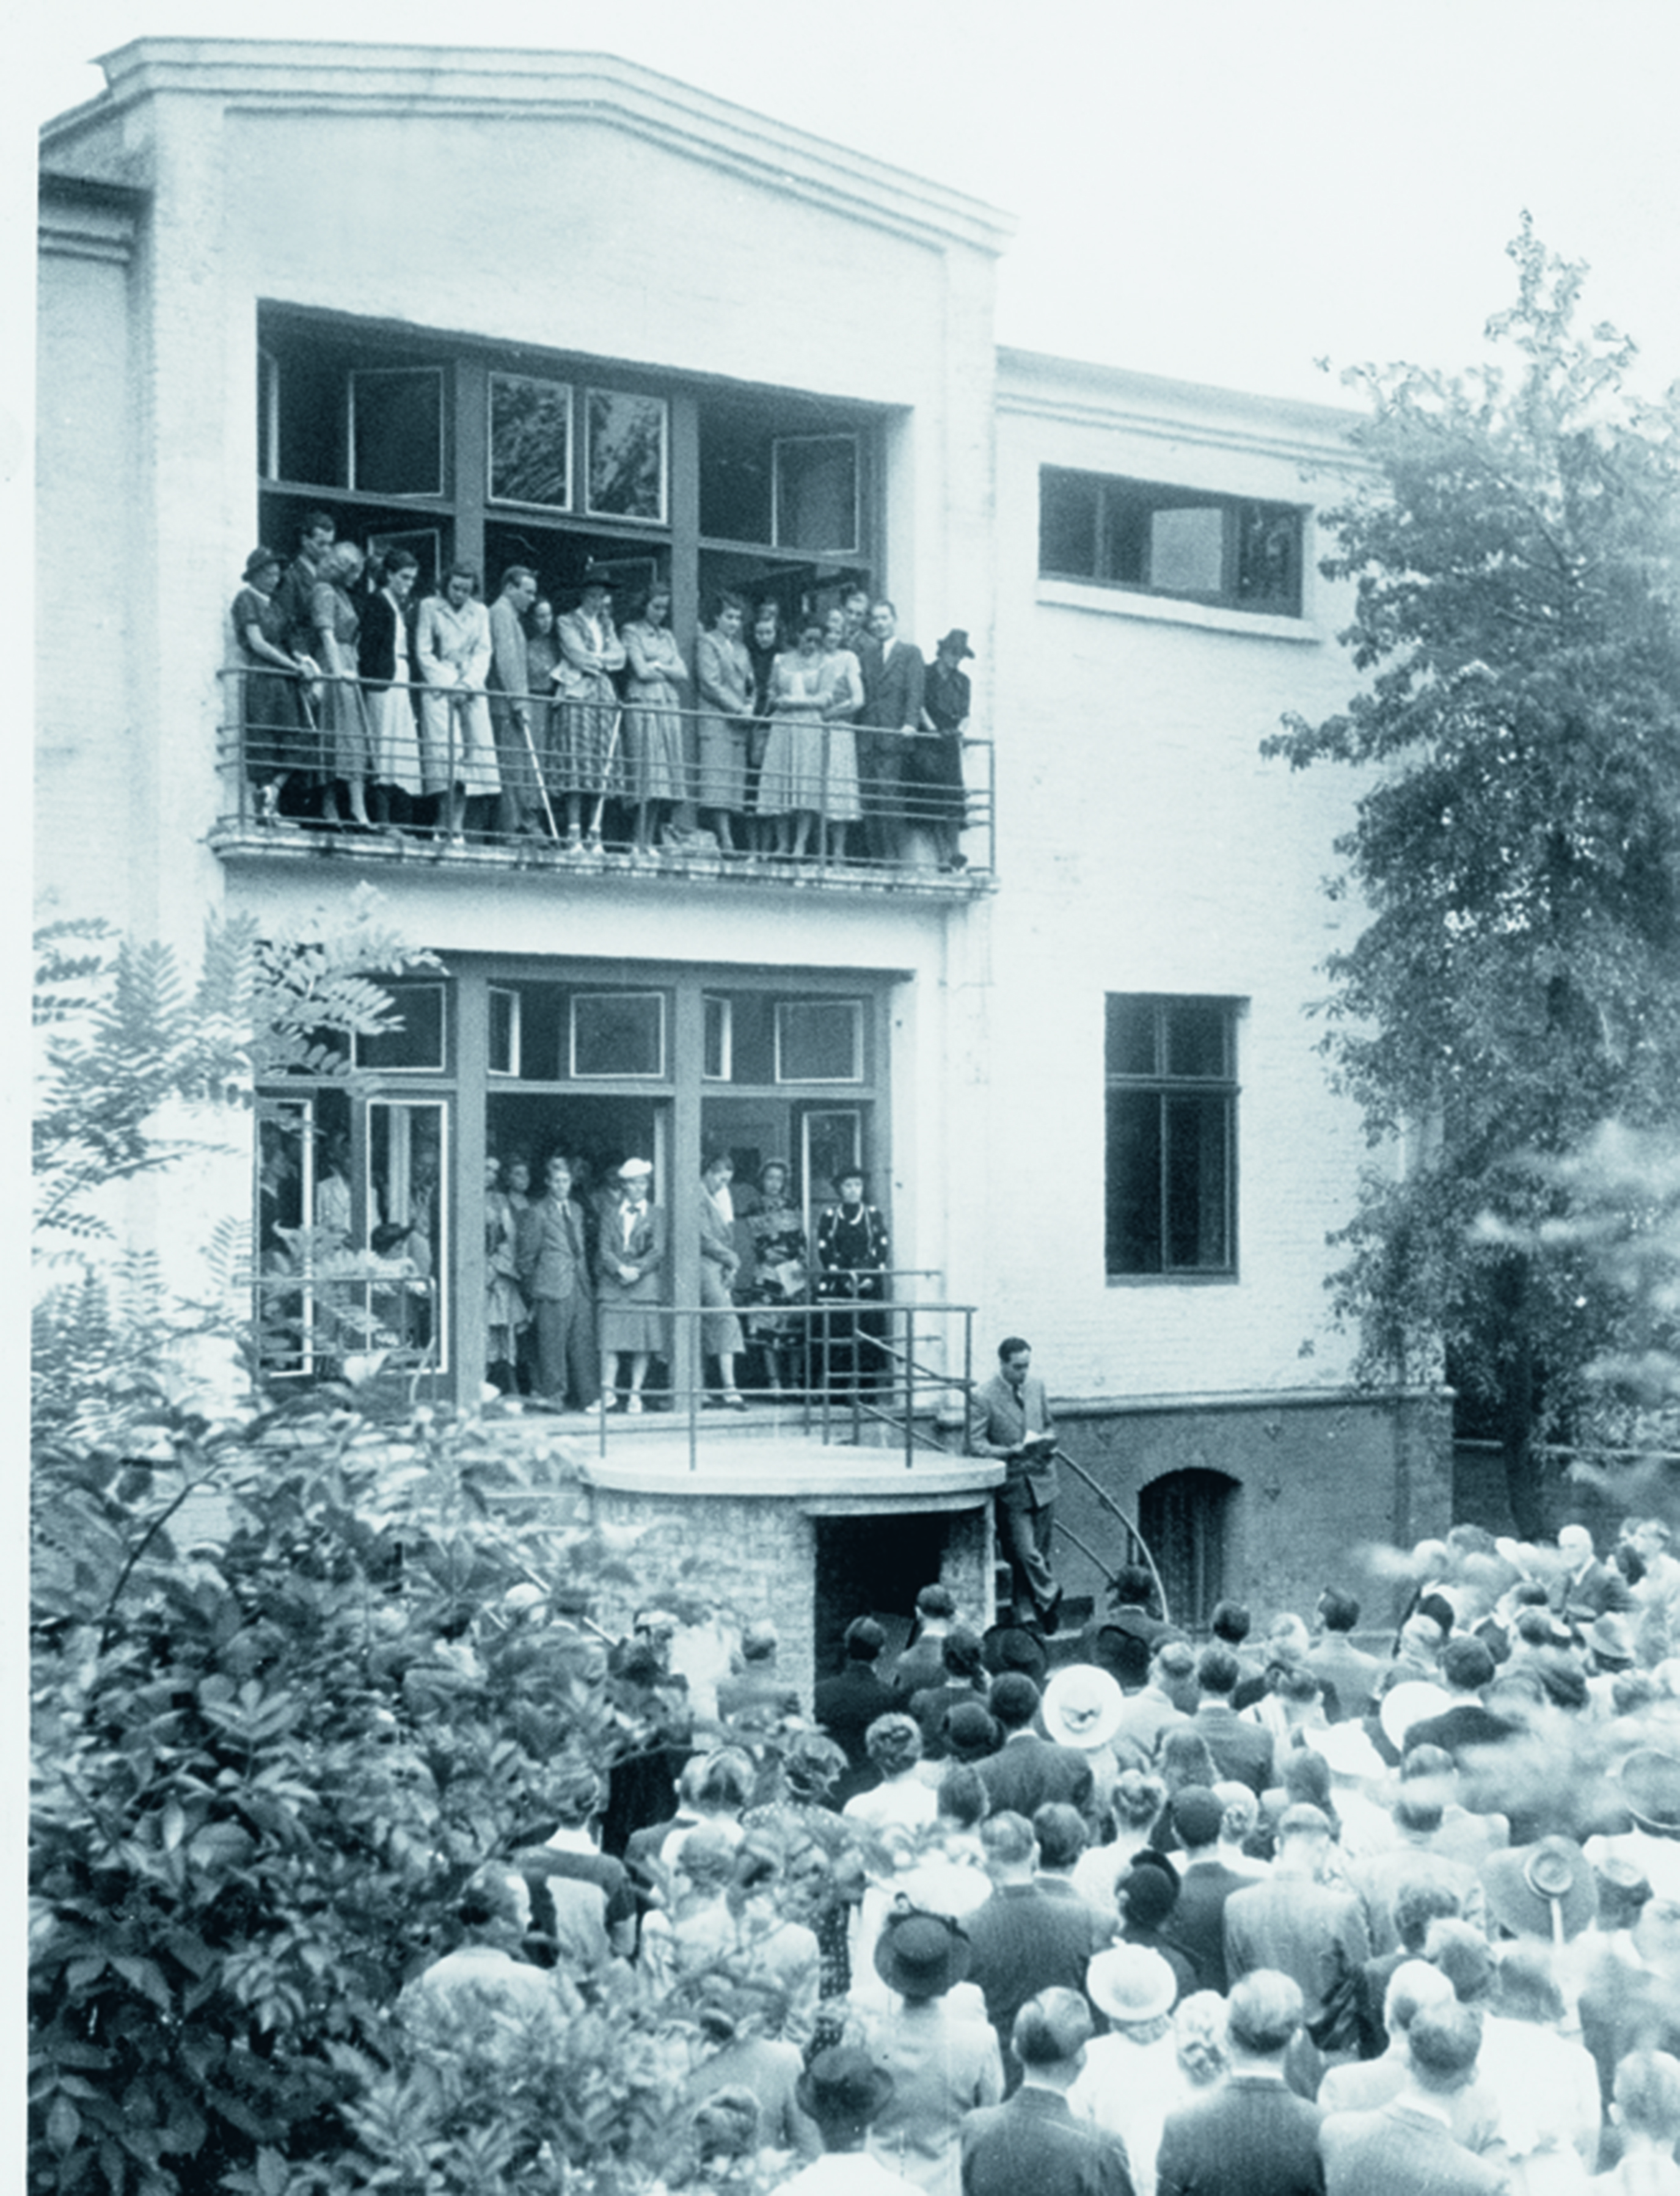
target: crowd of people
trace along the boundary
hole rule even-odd
[[[672,589],[661,580],[644,588],[617,625],[611,574],[590,567],[571,607],[558,614],[530,565],[509,565],[488,605],[474,565],[457,562],[423,598],[417,557],[394,547],[372,568],[326,512],[305,516],[293,559],[261,546],[248,557],[231,616],[242,673],[242,751],[260,822],[306,821],[356,831],[427,834],[459,847],[471,835],[549,840],[573,856],[602,855],[610,842],[642,864],[667,852],[892,864],[908,858],[912,832],[924,834],[941,869],[960,870],[966,807],[962,752],[971,711],[968,634],[955,628],[938,642],[932,664],[898,631],[895,605],[855,586],[828,603],[803,599],[791,619],[777,601],[721,594],[686,649],[672,629]]]
[[[669,1210],[654,1196],[652,1164],[632,1156],[598,1183],[586,1158],[549,1154],[536,1192],[529,1156],[518,1153],[486,1157],[487,1316],[488,1377],[505,1394],[531,1393],[565,1410],[644,1413],[650,1367],[672,1357]],[[732,1157],[723,1150],[707,1153],[694,1197],[701,1257],[700,1350],[709,1376],[704,1402],[732,1412],[747,1409],[740,1386],[750,1354],[757,1389],[769,1396],[877,1384],[886,1363],[879,1344],[889,1280],[890,1240],[880,1210],[868,1201],[862,1172],[841,1173],[808,1245],[788,1164],[774,1159],[761,1167],[756,1185],[736,1186]]]
[[[685,2127],[667,2185],[998,2196],[1655,2196],[1680,2178],[1680,1565],[1660,1520],[1630,1520],[1608,1557],[1579,1524],[1537,1546],[1463,1528],[1414,1552],[1398,1626],[1362,1631],[1356,1596],[1336,1586],[1308,1614],[1221,1603],[1199,1643],[1167,1620],[1146,1569],[1128,1569],[1059,1667],[1039,1628],[967,1622],[945,1586],[927,1586],[903,1650],[866,1615],[846,1631],[844,1667],[802,1699],[778,1667],[775,1627],[649,1609],[608,1658],[625,1744],[608,1778],[580,1767],[560,1821],[490,1871],[463,1921],[468,1942],[410,1988],[417,2020],[455,1982],[513,2013],[547,1985],[549,2018],[588,2002],[607,1968],[626,1962],[673,2013],[671,2080]]]

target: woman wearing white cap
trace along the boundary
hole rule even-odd
[[[1155,2196],[1156,2157],[1166,2118],[1189,2094],[1188,2083],[1179,2065],[1170,2016],[1178,1992],[1178,1979],[1165,1958],[1148,1948],[1119,1944],[1094,1956],[1087,1970],[1086,1995],[1110,2022],[1110,2032],[1088,2043],[1084,2067],[1067,2096],[1074,2114],[1123,2138],[1137,2196]]]

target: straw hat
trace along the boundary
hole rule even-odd
[[[1118,1730],[1124,1709],[1124,1694],[1110,1673],[1089,1664],[1073,1664],[1056,1672],[1043,1691],[1041,1711],[1047,1732],[1053,1741],[1085,1751],[1094,1751],[1109,1743]]]
[[[1170,2009],[1177,1996],[1177,1978],[1165,1957],[1147,1947],[1121,1944],[1108,1948],[1093,1957],[1087,1967],[1086,1991],[1092,2002],[1111,2020],[1128,2025],[1139,2025],[1156,2020]]]

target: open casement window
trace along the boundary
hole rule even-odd
[[[1226,999],[1110,994],[1106,1003],[1106,1269],[1110,1277],[1233,1277],[1236,1271],[1235,1213],[1236,1128],[1235,1030],[1238,1003]]]
[[[1042,578],[1089,581],[1125,589],[1261,613],[1292,616],[1301,615],[1304,512],[1302,508],[1047,465],[1040,472],[1040,574]]]
[[[860,505],[858,440],[855,434],[781,437],[773,445],[775,546],[828,557],[856,555],[860,548]]]
[[[367,1246],[381,1272],[356,1273],[343,1285],[346,1344],[362,1354],[381,1356],[401,1371],[424,1366],[447,1371],[449,1180],[448,1107],[445,1100],[380,1098],[367,1101],[364,1193]]]

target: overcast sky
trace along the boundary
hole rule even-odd
[[[93,57],[142,33],[320,38],[609,49],[989,201],[1019,223],[1000,274],[999,336],[1003,342],[1277,394],[1342,400],[1313,361],[1406,359],[1456,367],[1475,354],[1483,319],[1510,295],[1504,246],[1526,205],[1552,247],[1592,266],[1590,307],[1636,337],[1654,386],[1680,377],[1680,283],[1675,248],[1680,177],[1680,9],[1672,0],[1420,0],[1381,8],[1320,0],[858,0],[823,7],[780,0],[660,0],[588,11],[562,0],[500,0],[470,9],[437,0],[290,0],[272,10],[212,0],[44,0],[18,11],[36,122],[99,91]]]

